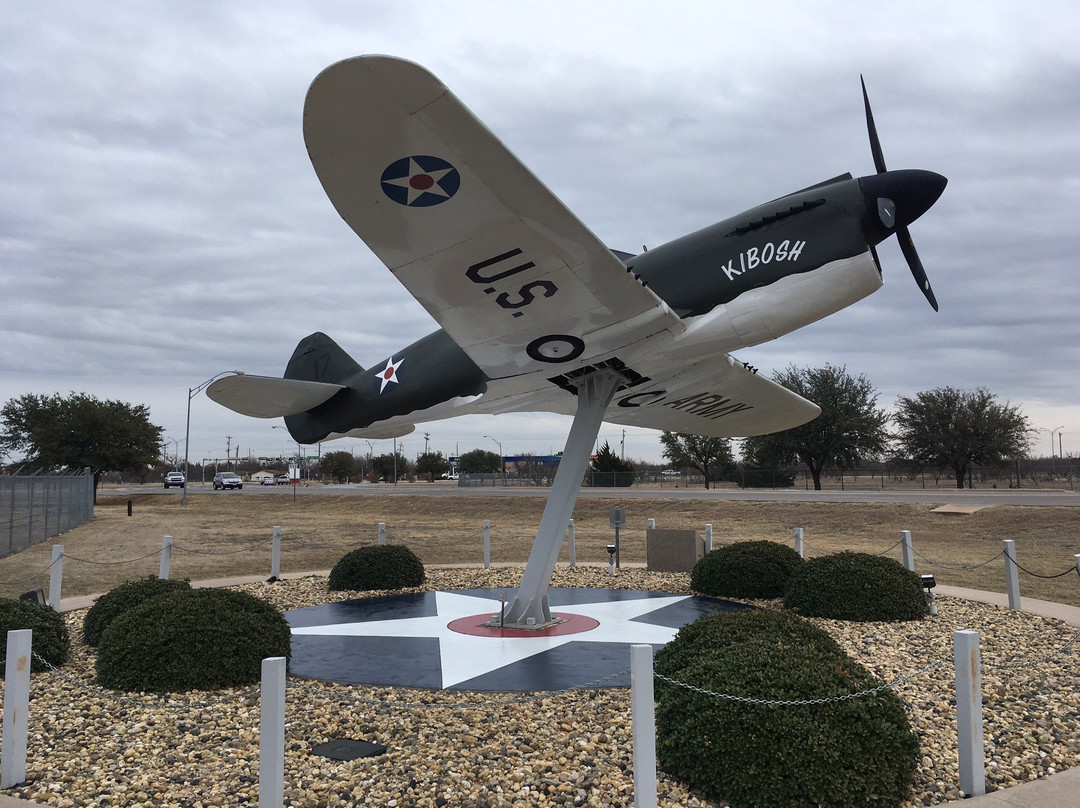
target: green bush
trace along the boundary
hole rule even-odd
[[[93,647],[97,646],[103,632],[116,617],[130,609],[158,595],[183,589],[190,589],[189,582],[163,579],[152,576],[126,582],[114,588],[97,599],[85,615],[83,623],[83,636],[86,643]]]
[[[291,656],[291,633],[284,616],[277,608],[247,593],[221,589],[186,589],[161,594],[119,615],[101,634],[96,665],[98,682],[104,687],[132,691],[173,692],[216,689],[257,683],[261,676],[261,662],[265,657]]]
[[[70,648],[70,637],[64,618],[51,607],[27,600],[0,599],[0,666],[0,679],[5,675],[8,631],[28,629],[32,631],[31,652],[55,667],[62,665],[67,661]],[[48,666],[36,658],[31,658],[31,671],[47,670]]]
[[[660,767],[702,797],[740,808],[771,808],[827,805],[834,808],[890,808],[909,796],[919,755],[919,738],[911,732],[902,702],[889,688],[871,695],[811,705],[767,705],[746,703],[688,689],[659,679],[656,688],[657,753]],[[849,658],[825,632],[790,613],[753,610],[703,617],[685,627],[656,655],[655,670],[660,675],[716,693],[773,701],[826,699],[869,690],[881,684],[867,670]]]
[[[809,559],[791,580],[784,600],[784,607],[805,616],[854,621],[900,621],[920,619],[928,613],[928,604],[919,576],[896,561],[879,556],[849,552]]]
[[[691,574],[691,588],[695,591],[718,597],[759,598],[768,599],[782,597],[789,579],[805,563],[796,551],[785,545],[769,541],[748,541],[723,546],[710,552],[696,563]]]
[[[376,545],[362,547],[348,553],[340,559],[330,572],[328,586],[331,591],[353,591],[392,590],[423,585],[425,578],[424,565],[417,556],[406,547],[398,545]]]

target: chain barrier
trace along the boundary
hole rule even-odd
[[[973,571],[989,564],[995,561],[1002,556],[1004,552],[1000,552],[993,557],[979,564],[972,566],[967,566],[953,565],[941,562],[936,562],[928,558],[917,550],[913,550],[913,554],[921,559],[931,566],[943,569],[948,569],[958,571]]]
[[[451,703],[425,702],[407,702],[362,698],[346,692],[334,691],[300,683],[292,678],[286,680],[286,687],[337,701],[349,700],[355,703],[385,708],[399,707],[409,709],[445,709],[453,711],[457,710],[480,709],[534,703],[544,699],[557,698],[570,693],[594,689],[606,682],[629,674],[630,670],[626,669],[616,673],[574,686],[554,691],[531,692],[527,695],[511,699],[487,700],[480,702],[455,702]]]
[[[61,560],[62,556],[54,560],[46,567],[40,571],[25,578],[12,581],[0,581],[0,585],[7,586],[14,586],[23,584],[31,581],[51,571],[54,566]]]
[[[1020,570],[1031,576],[1042,579],[1054,579],[1059,578],[1074,572],[1080,572],[1074,565],[1060,573],[1049,575],[1039,574],[1026,569],[1021,565],[1010,555],[1006,551],[1002,551],[1001,555],[1003,555],[1010,561]]]
[[[247,552],[251,552],[252,548],[246,547],[231,551],[220,551],[200,550],[175,544],[171,544],[172,550],[194,555],[217,556],[229,556]]]
[[[983,663],[986,667],[991,668],[1009,670],[1016,670],[1034,667],[1040,664],[1048,661],[1068,651],[1080,638],[1080,632],[1077,632],[1074,636],[1065,643],[1062,647],[1055,650],[1036,659],[1027,661],[1003,663],[996,663],[983,659]]]
[[[103,566],[115,566],[132,563],[153,557],[157,557],[161,554],[159,549],[145,555],[131,559],[115,561],[102,561],[79,558],[67,554],[66,552],[62,554],[62,558],[75,562]]]
[[[131,708],[180,710],[207,709],[219,706],[230,701],[258,699],[260,692],[258,685],[230,693],[214,699],[200,701],[181,699],[174,694],[163,694],[158,701],[143,701],[119,694],[95,684],[85,682],[63,671],[32,651],[33,658],[45,666],[49,672],[78,689]]]
[[[932,671],[955,658],[952,653],[923,668],[871,689],[835,696],[812,699],[777,700],[740,696],[713,691],[673,679],[654,672],[654,678],[681,688],[705,695],[735,702],[760,706],[780,707],[795,706],[812,706],[845,701],[875,695],[887,689],[900,686],[916,678]]]
[[[877,553],[878,556],[884,556],[898,546],[900,546],[904,543],[902,539],[897,541],[881,552]]]

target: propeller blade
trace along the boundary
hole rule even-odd
[[[873,117],[864,79],[860,74],[860,81],[862,86],[867,126],[876,172],[883,173],[887,170]]]
[[[914,278],[919,287],[935,311],[939,310],[938,304],[920,259],[917,253],[909,231],[906,225],[896,228],[896,237]]]

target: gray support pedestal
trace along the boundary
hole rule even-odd
[[[521,585],[506,611],[502,626],[518,628],[540,628],[554,623],[548,604],[547,592],[561,546],[605,411],[619,385],[625,380],[614,371],[602,370],[583,378],[577,389],[577,409],[523,576]],[[500,621],[497,614],[493,620]]]

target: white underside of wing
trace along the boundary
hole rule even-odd
[[[305,105],[304,137],[316,174],[340,215],[491,380],[526,374],[557,374],[656,335],[679,333],[686,327],[664,302],[627,272],[625,267],[439,80],[415,63],[376,55],[347,60],[328,68],[313,81]]]
[[[244,374],[225,377],[214,382],[206,389],[207,396],[212,400],[240,414],[258,418],[274,418],[300,414],[327,401],[340,390],[345,389],[343,385]]]

